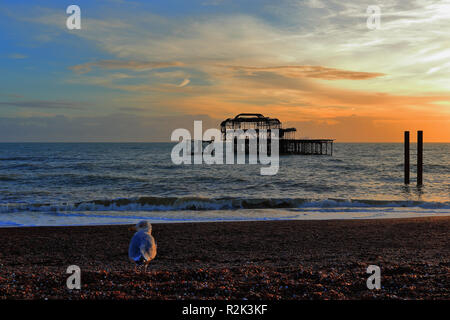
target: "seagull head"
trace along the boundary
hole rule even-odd
[[[135,227],[137,231],[143,231],[150,234],[152,230],[152,226],[151,226],[150,222],[146,221],[139,221],[141,222],[137,223]]]

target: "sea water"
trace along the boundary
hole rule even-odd
[[[299,155],[280,156],[280,168],[275,176],[260,176],[260,165],[239,164],[229,165],[174,165],[170,156],[174,143],[0,143],[0,226],[88,225],[93,224],[125,224],[147,219],[153,222],[188,222],[266,220],[391,218],[450,215],[450,144],[424,143],[424,184],[419,189],[415,184],[415,143],[411,147],[411,185],[405,186],[403,182],[403,145],[398,143],[335,143],[333,156]]]

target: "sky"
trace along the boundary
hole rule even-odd
[[[217,127],[222,120],[244,112],[259,113],[280,119],[286,127],[297,127],[297,138],[332,138],[339,142],[401,142],[404,130],[410,130],[414,142],[415,130],[424,130],[424,142],[450,142],[450,0],[437,1],[419,0],[358,1],[354,3],[341,1],[309,0],[262,0],[136,1],[114,0],[82,1],[42,1],[0,0],[0,141],[170,141],[170,133],[177,128],[193,128],[193,120],[202,120],[204,129]],[[73,3],[81,8],[81,30],[68,30],[66,8]],[[380,23],[378,29],[369,28],[367,8],[374,5],[380,8]]]

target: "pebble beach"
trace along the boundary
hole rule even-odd
[[[130,225],[0,228],[0,299],[144,299],[163,300],[186,299],[287,300],[338,299],[450,299],[450,216],[408,219],[238,222],[153,224],[153,234],[158,245],[158,253],[146,272],[134,273],[134,267],[127,257],[128,245],[133,233]],[[81,268],[81,290],[71,290],[66,287],[66,268],[75,264]],[[369,275],[365,271],[370,264],[381,268],[381,290],[369,290],[365,284]]]

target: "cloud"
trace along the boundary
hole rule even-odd
[[[28,57],[28,56],[23,54],[17,53],[13,53],[15,54],[10,54],[8,57],[12,59],[24,59]]]
[[[318,0],[308,0],[304,2],[307,7],[314,8],[325,8],[326,6],[322,1]]]
[[[168,142],[173,130],[179,128],[187,128],[192,134],[194,120],[203,120],[203,130],[210,128],[218,128],[223,118],[215,118],[202,114],[191,115],[151,116],[127,114],[112,114],[103,116],[86,116],[70,117],[59,115],[54,116],[12,117],[0,117],[0,142],[38,141],[55,142]],[[425,130],[428,142],[450,141],[450,131],[443,135],[441,128],[450,126],[450,118],[431,117],[427,119],[414,118],[410,119],[391,119],[387,113],[385,116],[361,116],[353,115],[315,119],[292,120],[280,118],[286,127],[297,127],[299,137],[318,138],[333,138],[340,142],[348,141],[355,142],[368,141],[372,142],[389,141],[401,141],[403,137],[403,130],[407,128],[412,131],[419,130]],[[263,110],[264,115],[277,117],[278,113],[271,110]],[[239,111],[249,111],[247,108]]]
[[[84,109],[79,102],[63,101],[55,101],[33,100],[27,101],[0,101],[0,105],[3,106],[22,108],[48,109]]]
[[[190,80],[186,78],[186,79],[183,80],[182,83],[179,84],[178,87],[183,87],[189,84],[190,82]]]
[[[319,120],[289,121],[285,123],[286,127],[296,127],[298,131],[298,136],[304,138],[332,138],[339,142],[402,142],[403,136],[403,132],[406,128],[412,132],[423,129],[427,136],[427,142],[442,142],[449,141],[450,137],[450,132],[442,133],[441,126],[450,126],[450,119],[440,118],[430,119],[426,121],[416,118],[406,120],[400,119],[389,119],[388,116],[366,116],[348,115],[350,116],[335,117]]]
[[[332,68],[321,66],[315,66],[301,65],[299,66],[284,66],[262,67],[238,66],[227,66],[232,70],[245,72],[248,75],[252,75],[259,72],[269,72],[291,78],[312,78],[328,80],[366,80],[386,75],[382,73],[367,72],[351,71]]]
[[[145,108],[133,107],[121,107],[118,109],[126,112],[143,112],[147,110]]]
[[[25,96],[18,94],[12,93],[8,93],[6,94],[0,93],[0,96],[10,98],[22,98]]]
[[[207,0],[202,2],[202,5],[207,6],[217,6],[223,4],[224,0]]]
[[[59,142],[169,142],[172,131],[178,128],[185,128],[193,132],[193,126],[194,120],[202,120],[204,128],[217,128],[220,123],[220,119],[214,119],[206,115],[193,115],[159,116],[154,117],[148,116],[125,114],[112,114],[104,116],[69,117],[60,115],[47,117],[19,117],[15,118],[5,117],[0,117],[0,142],[32,142],[36,141]]]
[[[125,69],[133,71],[145,71],[154,69],[158,69],[183,66],[184,64],[176,61],[172,62],[150,62],[127,60],[101,60],[94,62],[90,62],[73,66],[69,68],[77,73],[81,74],[89,72],[95,67],[102,69],[114,70],[121,69]]]
[[[445,30],[450,26],[448,2],[423,1],[409,4],[393,0],[381,1],[382,15],[381,30],[369,30],[366,25],[367,15],[367,5],[362,3],[348,3],[333,1],[308,1],[282,0],[275,5],[266,2],[259,7],[238,14],[225,11],[213,15],[203,14],[194,15],[190,13],[174,17],[155,14],[144,10],[125,8],[119,12],[110,11],[100,17],[84,17],[85,32],[72,33],[76,37],[81,37],[114,57],[136,61],[182,61],[199,70],[208,72],[210,63],[233,65],[286,66],[293,65],[326,66],[340,70],[374,70],[378,73],[388,75],[387,79],[378,75],[370,85],[380,91],[394,92],[398,90],[407,90],[412,93],[417,89],[428,91],[438,91],[446,88],[450,68],[439,69],[440,61],[426,60],[431,53],[423,52],[424,48],[435,48],[436,53],[448,49],[445,39]],[[29,21],[36,22],[65,32],[60,13],[53,10],[45,10],[40,15],[30,14]],[[79,66],[79,72],[88,72],[94,65]],[[322,69],[317,76],[326,76]],[[411,25],[420,25],[420,31]],[[335,75],[330,70],[329,77]],[[435,71],[427,74],[429,70]]]

